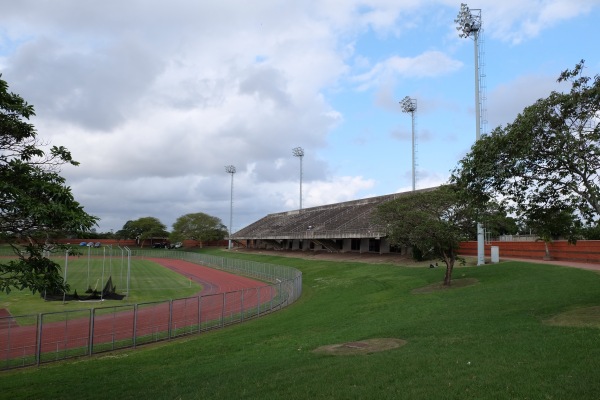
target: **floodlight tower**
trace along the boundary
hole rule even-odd
[[[474,41],[475,79],[475,99],[476,121],[476,140],[479,140],[481,135],[481,111],[482,105],[480,97],[480,81],[479,58],[479,37],[482,30],[482,26],[481,9],[476,9],[470,10],[466,4],[462,3],[459,14],[454,22],[458,24],[457,29],[461,38],[473,37]],[[479,221],[477,224],[477,265],[481,265],[485,264],[484,235],[483,225]]]
[[[479,38],[482,31],[482,26],[481,9],[475,9],[471,10],[466,4],[462,3],[460,11],[455,21],[458,25],[456,29],[459,31],[459,37],[464,38],[473,36],[474,42],[475,81],[475,99],[476,121],[476,139],[479,140],[481,133],[481,110],[480,87],[479,49]]]
[[[415,124],[415,113],[417,110],[417,100],[406,96],[400,103],[403,112],[411,114],[412,120],[412,190],[415,191],[416,189],[416,147]]]
[[[229,236],[228,249],[232,249],[232,242],[231,237],[232,231],[233,209],[233,197],[234,179],[234,175],[236,172],[236,167],[233,165],[229,165],[225,166],[225,171],[230,174],[231,174],[231,180],[230,203],[230,211],[229,232]]]
[[[303,165],[304,149],[301,147],[297,147],[292,149],[293,155],[294,156],[299,158],[300,162],[300,180],[299,199],[299,210],[302,210],[302,191],[303,169]]]

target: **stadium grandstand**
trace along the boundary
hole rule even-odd
[[[385,228],[375,222],[373,216],[377,206],[383,203],[414,192],[399,193],[284,212],[270,214],[231,235],[231,240],[239,246],[257,249],[343,252],[378,253],[382,254],[391,252],[400,253],[406,253],[409,249],[391,246],[387,240]],[[420,191],[427,191],[433,189],[421,189]]]

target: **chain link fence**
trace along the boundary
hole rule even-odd
[[[84,356],[147,344],[224,327],[262,316],[290,305],[300,297],[302,290],[302,273],[294,268],[250,261],[177,251],[146,251],[132,250],[132,256],[139,257],[178,259],[271,283],[259,287],[171,300],[39,314],[0,317],[0,369],[4,370]]]

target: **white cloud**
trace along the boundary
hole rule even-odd
[[[515,0],[493,1],[489,0],[477,5],[482,9],[482,18],[484,22],[484,30],[494,38],[505,40],[516,44],[537,36],[546,29],[553,27],[562,22],[587,13],[600,4],[600,0],[533,0],[527,1]]]
[[[489,126],[490,130],[498,126],[513,122],[517,115],[522,112],[524,108],[533,104],[539,99],[547,97],[553,90],[558,91],[568,89],[565,84],[558,84],[555,77],[551,76],[537,75],[526,75],[517,77],[515,80],[496,86],[488,95],[488,102],[489,110],[494,110],[489,115]]]
[[[395,189],[381,186],[379,166],[397,161],[384,159],[382,136],[407,136],[393,127],[398,125],[398,93],[411,93],[419,99],[419,112],[430,114],[451,110],[458,121],[464,108],[457,96],[463,91],[440,86],[451,83],[464,68],[458,56],[457,37],[449,44],[446,35],[460,6],[455,0],[371,0],[284,2],[261,0],[246,4],[230,0],[197,2],[170,0],[84,2],[73,0],[46,2],[25,0],[4,2],[0,16],[0,70],[12,89],[34,105],[38,116],[32,120],[43,139],[57,145],[65,145],[82,164],[77,168],[65,168],[64,175],[87,211],[102,218],[100,230],[119,229],[127,220],[149,215],[158,217],[168,225],[183,213],[204,211],[228,222],[230,182],[223,165],[236,164],[234,229],[270,213],[298,207],[298,160],[291,156],[292,147],[304,147],[305,207],[354,199],[368,192],[379,196]],[[586,14],[600,3],[596,0],[484,1],[481,5],[489,44],[497,39],[520,44],[567,19]],[[511,121],[515,113],[548,91],[554,78],[529,76],[525,78],[510,77],[489,92],[490,117],[499,122]],[[431,136],[447,137],[446,122],[435,128],[425,117],[418,130],[423,143]],[[346,153],[346,158],[365,161],[351,173],[336,163],[337,153]],[[355,115],[360,113],[369,123],[354,130]],[[419,90],[419,84],[434,81],[435,91]],[[391,114],[394,122],[378,121],[381,112]],[[457,139],[444,141],[462,149],[468,147]],[[427,182],[439,182],[432,169]],[[468,125],[452,120],[453,129]],[[449,147],[447,153],[459,152]]]
[[[415,57],[405,57],[393,56],[382,62],[377,63],[367,72],[352,78],[357,84],[358,90],[366,90],[370,88],[378,86],[385,82],[394,81],[400,77],[407,78],[428,78],[441,76],[453,72],[462,67],[462,62],[452,59],[447,55],[439,51],[428,51]]]
[[[351,176],[341,176],[329,181],[321,181],[311,182],[306,189],[306,198],[304,205],[308,207],[335,203],[352,200],[356,199],[359,193],[373,187],[376,182],[372,179],[366,179],[360,176],[353,177]],[[295,204],[287,202],[290,207]]]

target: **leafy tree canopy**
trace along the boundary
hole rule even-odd
[[[65,164],[78,165],[66,148],[61,146],[53,146],[45,151],[33,125],[28,122],[29,118],[35,115],[33,106],[16,94],[9,92],[7,82],[0,78],[0,240],[11,244],[17,256],[16,260],[0,264],[0,291],[10,292],[11,288],[28,289],[33,292],[46,290],[61,291],[67,289],[60,275],[59,266],[42,255],[56,233],[79,231],[89,231],[96,224],[97,218],[86,213],[83,208],[74,198],[70,188],[65,183],[65,179],[59,175],[60,167]],[[26,248],[20,247],[25,242]]]
[[[173,230],[171,234],[171,240],[176,241],[187,239],[191,239],[201,241],[222,240],[228,233],[226,227],[219,218],[200,212],[198,213],[193,213],[180,216],[173,225]]]
[[[425,254],[427,253],[437,257],[446,264],[446,272],[443,285],[450,285],[454,266],[460,242],[466,239],[474,223],[475,210],[469,206],[453,186],[442,186],[434,190],[418,191],[401,196],[394,200],[381,204],[376,211],[376,218],[379,223],[387,227],[387,236],[391,244],[400,245],[415,246]]]
[[[525,228],[535,232],[543,241],[548,242],[563,237],[573,243],[575,243],[583,228],[581,222],[572,209],[559,207],[552,207],[554,208],[542,209],[540,208],[531,213],[524,221]]]
[[[580,220],[571,208],[559,206],[544,208],[536,208],[531,210],[524,222],[526,228],[528,228],[539,236],[539,240],[543,241],[545,245],[545,257],[550,260],[551,256],[548,245],[552,241],[561,237],[565,237],[571,243],[575,243],[581,234],[583,228]]]
[[[553,92],[547,97],[524,109],[511,124],[494,129],[490,135],[484,135],[473,147],[454,172],[451,181],[464,189],[472,200],[482,205],[491,199],[498,199],[514,207],[517,216],[526,218],[558,210],[572,210],[589,221],[597,220],[600,213],[600,105],[600,78],[597,74],[594,78],[583,76],[584,64],[583,59],[574,69],[561,72],[558,82],[571,82],[571,90],[566,93]]]
[[[166,226],[157,218],[148,216],[149,217],[144,217],[134,220],[127,221],[124,225],[122,229],[117,232],[117,237],[127,239],[137,239],[143,242],[145,239],[165,238],[169,236],[169,234],[166,230]]]
[[[514,235],[520,232],[520,224],[517,219],[508,215],[508,211],[502,205],[495,202],[488,203],[484,213],[481,215],[480,222],[484,225],[486,232],[490,234],[491,237],[496,238],[502,235]],[[471,239],[476,239],[476,229],[474,228],[474,234],[471,234]]]

